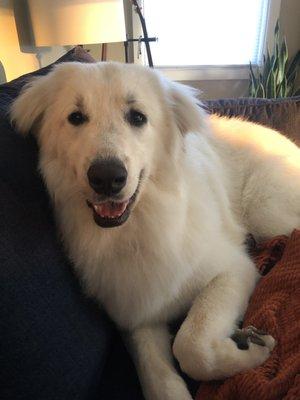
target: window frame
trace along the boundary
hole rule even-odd
[[[244,80],[249,78],[249,65],[242,64],[244,65],[210,65],[188,66],[168,66],[156,67],[156,69],[160,70],[164,75],[173,80],[180,81],[219,80]],[[280,14],[281,0],[268,0],[266,24],[262,41],[262,45],[260,51],[260,62],[262,62],[262,55],[266,53],[267,47],[272,48],[274,41],[274,32],[275,26]],[[139,37],[141,34],[141,29],[138,17],[133,9],[132,16],[134,37]],[[143,46],[141,56],[137,58],[138,50],[137,46],[134,47],[134,63],[137,63],[147,65],[147,59]],[[140,0],[141,7],[143,7],[144,0]],[[258,67],[260,64],[255,64],[254,68]]]

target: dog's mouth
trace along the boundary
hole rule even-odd
[[[112,200],[97,202],[93,202],[89,200],[86,200],[88,206],[93,210],[93,214],[94,220],[98,226],[105,228],[116,227],[121,225],[127,220],[130,215],[131,210],[134,203],[139,192],[141,180],[143,175],[143,171],[141,171],[138,184],[136,189],[133,195],[128,199],[124,201],[117,201]]]
[[[129,200],[123,202],[119,202],[109,201],[98,204],[93,204],[92,206],[96,214],[102,218],[111,219],[116,219],[121,217],[124,213],[129,203]]]
[[[93,210],[93,214],[94,220],[96,224],[104,228],[115,227],[123,224],[128,218],[130,214],[131,204],[133,203],[133,199],[131,197],[130,199],[122,202],[111,201],[107,201],[99,203],[93,203],[88,200],[87,201],[88,206]]]

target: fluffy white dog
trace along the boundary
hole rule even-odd
[[[287,234],[300,225],[300,150],[282,135],[267,128],[240,120],[206,116],[200,108],[192,90],[166,80],[153,70],[137,66],[114,63],[81,64],[66,63],[56,67],[46,76],[37,78],[28,85],[12,106],[12,119],[21,132],[35,131],[40,149],[40,168],[55,207],[58,222],[66,248],[88,294],[96,298],[126,335],[130,345],[146,398],[152,400],[190,400],[191,396],[173,364],[173,354],[179,362],[181,369],[194,379],[206,380],[224,378],[261,364],[267,359],[275,343],[272,337],[253,328],[237,330],[237,321],[243,315],[259,274],[244,247],[245,234],[250,231],[256,238],[267,238],[279,234]],[[187,313],[171,347],[167,323]]]

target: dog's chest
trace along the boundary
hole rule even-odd
[[[127,223],[121,229],[101,230],[93,221],[88,214],[68,231],[63,232],[68,245],[71,257],[88,293],[99,300],[115,322],[123,328],[131,328],[142,323],[176,317],[181,310],[192,301],[196,290],[205,284],[214,272],[206,268],[199,268],[202,259],[207,258],[207,254],[211,254],[209,235],[214,233],[207,221],[214,221],[216,212],[208,216],[196,203],[192,208],[197,208],[197,213],[188,212],[185,219],[184,202],[172,201],[168,201],[164,211],[149,217],[150,213],[135,212]],[[201,231],[205,231],[205,241],[201,235]],[[155,207],[155,213],[162,208],[161,203],[159,208]]]
[[[192,266],[186,263],[179,251],[175,251],[172,245],[161,238],[160,242],[143,244],[143,249],[132,246],[120,251],[117,242],[110,246],[98,246],[96,251],[93,242],[81,249],[77,248],[72,249],[72,258],[76,260],[75,265],[89,294],[98,299],[105,308],[113,320],[121,327],[127,329],[144,322],[161,318],[164,311],[166,320],[172,314],[177,313],[177,308],[182,308],[182,300],[176,307],[173,300],[179,297],[185,283],[192,277]]]

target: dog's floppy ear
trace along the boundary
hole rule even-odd
[[[41,118],[44,111],[49,101],[49,94],[47,90],[47,83],[49,79],[47,75],[46,76],[33,78],[30,82],[25,85],[20,94],[13,103],[10,109],[10,117],[12,123],[20,133],[24,134],[28,133]]]
[[[199,91],[191,87],[183,85],[178,83],[172,82],[168,82],[168,86],[169,102],[171,107],[173,111],[176,122],[179,129],[183,135],[189,132],[198,131],[202,129],[205,124],[206,118],[205,112],[201,107],[201,103],[197,96],[199,95]]]

